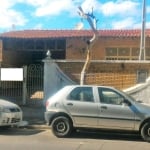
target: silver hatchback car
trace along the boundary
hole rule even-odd
[[[150,142],[150,106],[140,103],[135,100],[131,97],[125,93],[114,88],[106,86],[78,85],[73,85],[71,86],[67,86],[63,88],[47,100],[46,105],[45,119],[49,126],[51,124],[51,129],[55,136],[60,137],[65,137],[71,134],[73,129],[82,128],[106,129],[118,130],[135,131],[139,131],[144,140]]]

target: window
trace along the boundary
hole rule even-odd
[[[130,54],[130,49],[128,48],[119,48],[118,51],[118,56],[122,56],[123,57],[128,56],[129,58]]]
[[[34,50],[34,40],[26,40],[24,44],[24,49],[27,50]]]
[[[139,48],[125,47],[115,47],[117,48],[112,47],[112,48],[110,47],[108,48],[106,48],[105,51],[106,54],[105,59],[108,60],[137,60],[138,58],[139,52]]]
[[[57,40],[54,39],[52,40],[48,40],[46,43],[47,47],[46,45],[46,49],[51,51],[51,55],[52,59],[65,59],[66,55],[66,40],[62,39],[55,39]]]
[[[137,75],[137,83],[145,83],[147,78],[148,71],[146,70],[138,70]]]
[[[66,45],[65,40],[57,40],[57,52],[59,50],[60,51],[64,50],[66,46],[65,43]]]
[[[117,56],[117,48],[106,48],[106,56]]]
[[[101,103],[109,104],[118,105],[122,105],[123,101],[124,101],[124,97],[122,96],[118,93],[110,89],[104,88],[98,88],[99,95]]]
[[[54,40],[49,40],[47,43],[47,49],[48,49],[52,51],[54,51],[56,48],[56,41]]]
[[[72,91],[68,97],[69,100],[77,101],[81,101],[92,102],[94,101],[93,96],[92,88],[90,87],[78,87],[76,88]]]
[[[35,46],[36,48],[35,49],[39,51],[39,50],[43,51],[45,49],[44,45],[44,41],[40,40],[36,40]]]
[[[150,60],[150,48],[146,48],[146,53],[145,51],[146,55],[145,53],[146,57],[146,60]]]
[[[138,48],[132,48],[132,58],[134,56],[138,57],[139,55],[139,53],[140,49]]]

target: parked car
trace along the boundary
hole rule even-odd
[[[110,129],[114,130],[135,131],[139,131],[144,140],[150,142],[150,106],[148,106],[138,102],[130,96],[123,92],[112,87],[105,86],[79,85],[73,85],[71,86],[67,86],[63,88],[47,100],[46,105],[45,120],[51,127],[53,134],[58,137],[64,137],[69,136],[74,129],[80,128],[105,129],[105,130]]]
[[[21,108],[17,105],[13,103],[6,100],[0,99],[0,127],[3,127],[8,128],[6,127],[20,126],[20,125],[22,122],[23,114]]]

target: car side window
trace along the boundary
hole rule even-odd
[[[92,92],[92,87],[78,87],[74,89],[73,89],[70,94],[69,93],[68,99],[74,101],[79,101],[90,102],[94,102],[93,91]]]
[[[103,88],[98,88],[99,95],[101,103],[109,104],[118,105],[122,105],[123,101],[124,101],[124,97],[115,91],[111,90],[113,89]]]

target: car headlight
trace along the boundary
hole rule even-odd
[[[5,108],[4,106],[3,111],[3,112],[8,113],[10,113],[11,112],[9,108]]]
[[[11,112],[9,108],[5,107],[0,106],[2,107],[0,107],[0,112],[4,112],[7,113]]]
[[[3,112],[3,108],[4,107],[0,106],[0,112]]]

